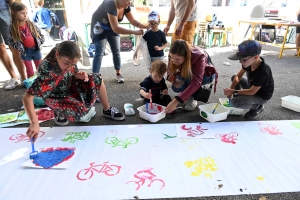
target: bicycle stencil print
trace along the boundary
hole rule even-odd
[[[164,188],[165,186],[165,182],[161,179],[156,177],[156,175],[152,172],[153,168],[148,168],[150,169],[142,170],[138,171],[134,176],[137,180],[129,181],[125,184],[132,183],[137,185],[136,190],[139,190],[141,186],[143,186],[148,179],[149,184],[146,186],[151,187],[154,182],[160,183],[161,185],[160,190]]]
[[[229,143],[236,144],[236,141],[234,140],[237,140],[238,133],[234,132],[232,132],[228,134],[217,134],[215,137],[219,139],[221,139],[221,141],[225,143]]]
[[[61,141],[65,142],[74,143],[78,140],[84,140],[89,137],[90,133],[91,132],[84,131],[80,131],[82,132],[68,132],[66,133],[66,137],[61,140]]]
[[[124,148],[125,148],[129,147],[127,146],[131,144],[136,144],[138,142],[138,138],[132,137],[128,138],[124,141],[119,139],[115,137],[109,137],[107,138],[106,138],[105,142],[108,144],[112,144],[112,147],[115,147],[120,146]]]
[[[104,162],[101,164],[95,164],[95,162],[91,162],[89,168],[87,168],[80,170],[77,174],[77,179],[82,181],[90,179],[93,177],[94,173],[103,173],[107,176],[114,176],[118,174],[120,172],[121,166],[116,165],[112,164],[107,164],[110,162],[106,161],[108,162]]]
[[[200,176],[202,173],[206,177],[212,178],[211,172],[215,172],[217,170],[216,166],[217,166],[215,162],[212,158],[208,156],[207,158],[199,158],[198,160],[190,161],[185,162],[184,165],[186,165],[187,168],[190,168],[194,166],[194,170],[196,171],[191,171],[191,176]]]
[[[209,130],[207,129],[202,128],[200,125],[198,125],[195,127],[186,127],[186,125],[182,125],[181,128],[182,130],[186,132],[187,136],[192,137],[194,137],[204,134],[204,131]]]
[[[276,128],[276,126],[272,124],[268,124],[267,126],[261,128],[260,131],[264,133],[269,133],[271,135],[281,135],[284,133],[280,132],[280,130]]]
[[[30,142],[30,138],[25,134],[14,134],[16,135],[12,135],[9,139],[10,140],[15,141],[15,143],[22,142],[20,141]],[[44,136],[45,132],[43,131],[39,131],[39,137],[40,137]]]

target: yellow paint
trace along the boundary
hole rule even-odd
[[[261,181],[264,180],[264,177],[260,176],[257,176],[257,179]]]
[[[191,176],[199,176],[203,173],[205,177],[213,178],[210,172],[213,172],[217,170],[216,165],[214,161],[211,157],[206,157],[208,158],[199,158],[198,160],[190,161],[185,162],[184,165],[186,165],[187,168],[192,168],[190,167],[194,166],[194,171],[191,171]]]
[[[186,141],[185,140],[181,140],[181,142],[186,143]]]

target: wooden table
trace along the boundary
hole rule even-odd
[[[241,23],[246,23],[250,25],[251,25],[252,29],[250,38],[254,38],[253,37],[255,30],[255,29],[258,25],[260,28],[264,25],[266,25],[286,27],[286,32],[285,32],[282,44],[277,44],[265,42],[260,41],[260,43],[273,46],[281,47],[279,58],[282,58],[282,54],[284,49],[298,49],[298,53],[297,57],[299,57],[300,55],[299,47],[297,48],[296,45],[293,47],[285,47],[287,37],[289,32],[289,28],[292,27],[300,27],[300,23],[299,22],[295,23],[290,23],[285,21],[269,20],[243,20],[239,21],[237,37],[238,37]],[[237,41],[236,39],[236,43],[238,43]]]

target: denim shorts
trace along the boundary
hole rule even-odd
[[[25,48],[25,55],[21,55],[21,59],[24,60],[40,60],[42,59],[42,55],[40,50],[38,48],[34,47],[30,48]]]
[[[10,24],[10,15],[9,10],[0,9],[0,44],[4,42],[6,43],[4,44],[9,44],[7,43],[8,37],[8,27]]]

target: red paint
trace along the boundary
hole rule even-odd
[[[129,181],[125,184],[132,183],[137,184],[137,186],[136,190],[139,190],[140,187],[143,186],[147,179],[148,180],[151,182],[148,185],[148,187],[151,187],[151,184],[155,182],[153,181],[160,182],[162,185],[160,189],[160,190],[164,188],[165,184],[165,183],[162,179],[156,178],[156,175],[152,172],[152,168],[148,169],[139,171],[135,174],[134,175],[135,178],[139,180],[135,181]]]
[[[158,105],[157,106],[157,110],[160,112],[164,111],[163,110],[162,106]]]
[[[20,141],[25,141],[30,142],[30,138],[25,134],[15,134],[17,135],[13,135],[8,139],[14,141],[16,142],[14,143],[22,142]],[[44,136],[45,132],[44,131],[40,131],[39,133],[39,137],[40,137]]]
[[[78,172],[76,177],[77,177],[78,180],[82,180],[83,181],[92,178],[94,174],[94,172],[101,173],[103,173],[108,176],[113,176],[119,173],[121,168],[121,166],[115,165],[108,165],[108,162],[105,162],[102,164],[93,165],[95,164],[95,162],[91,162],[89,168],[86,168]]]
[[[186,125],[182,125],[181,128],[183,130],[187,131],[187,136],[194,137],[198,135],[200,135],[204,134],[204,130],[209,130],[207,129],[203,129],[200,125],[196,126],[196,129],[193,129],[193,127],[187,128]]]
[[[225,143],[229,143],[236,144],[235,140],[237,140],[238,133],[234,132],[232,132],[228,134],[217,134],[215,137],[219,139],[221,139],[221,141]]]
[[[270,124],[266,127],[264,127],[260,129],[261,131],[261,132],[265,133],[269,133],[271,135],[277,135],[281,134],[282,136],[282,134],[279,129],[276,129],[276,127],[277,126]]]

